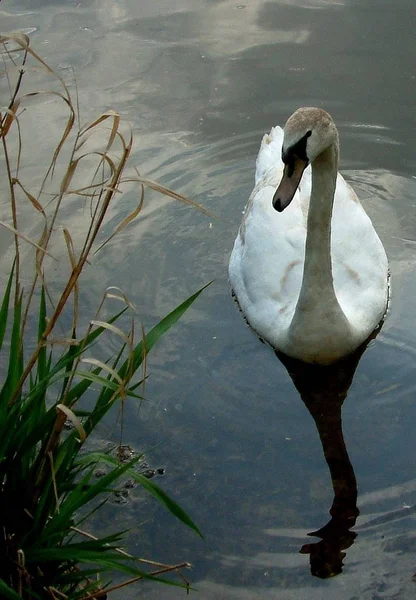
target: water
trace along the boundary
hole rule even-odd
[[[192,561],[194,568],[188,575],[200,600],[251,599],[365,600],[414,598],[416,476],[414,459],[416,316],[415,270],[416,186],[414,96],[415,92],[414,7],[413,0],[259,1],[160,0],[153,3],[135,0],[43,1],[2,2],[0,12],[3,30],[27,29],[37,51],[64,74],[74,67],[85,119],[114,106],[131,123],[136,141],[133,160],[144,174],[192,197],[218,216],[214,219],[155,195],[149,195],[142,220],[130,226],[95,260],[86,310],[106,285],[119,285],[135,303],[147,328],[205,282],[214,281],[183,320],[165,337],[149,359],[148,401],[140,408],[129,407],[125,442],[148,452],[150,463],[166,467],[166,477],[157,481],[194,517],[206,540],[200,540],[136,491],[128,506],[109,509],[103,517],[102,529],[113,527],[114,519],[131,530],[129,549],[168,562]],[[255,158],[262,134],[303,104],[326,107],[338,125],[341,139],[341,170],[358,193],[388,251],[392,277],[392,307],[382,331],[355,365],[340,366],[334,374],[294,373],[303,401],[283,363],[248,329],[231,298],[225,269],[244,206],[252,187]],[[183,598],[183,591],[161,586],[144,586],[119,597]],[[320,575],[338,572],[343,561],[343,573],[326,580],[310,575],[310,558]],[[138,199],[133,190],[127,197],[132,209]],[[321,538],[306,534],[320,530]]]

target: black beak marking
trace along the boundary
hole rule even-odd
[[[282,149],[282,160],[285,165],[289,166],[289,171],[288,176],[291,177],[293,173],[293,168],[291,168],[294,163],[295,156],[299,158],[304,162],[309,163],[309,161],[306,150],[307,140],[312,134],[312,131],[308,131],[300,140],[285,150]]]

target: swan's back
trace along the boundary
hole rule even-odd
[[[281,158],[281,153],[283,141],[283,129],[279,126],[277,126],[272,128],[269,134],[264,134],[256,162],[255,182],[256,186],[266,175],[271,168],[275,169],[280,166],[279,175],[280,177],[283,169],[283,164]]]

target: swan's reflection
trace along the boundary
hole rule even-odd
[[[331,519],[326,525],[307,535],[318,537],[321,541],[302,546],[301,553],[310,555],[311,574],[321,578],[329,578],[342,572],[343,560],[346,555],[344,551],[352,545],[357,534],[351,530],[359,513],[357,506],[357,485],[353,467],[350,461],[345,444],[342,429],[341,409],[353,379],[355,371],[366,346],[365,344],[352,355],[334,364],[325,367],[307,364],[276,353],[278,357],[287,369],[305,405],[315,421],[323,448],[325,458],[329,468],[334,492],[334,498],[330,511]]]

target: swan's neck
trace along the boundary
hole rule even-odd
[[[338,167],[338,143],[336,142],[315,159],[312,164],[312,188],[307,221],[307,231],[303,278],[299,297],[289,331],[291,343],[307,347],[304,352],[310,351],[312,362],[317,354],[328,352],[328,362],[334,359],[333,352],[338,352],[340,340],[344,340],[343,347],[351,345],[352,329],[336,297],[333,283],[331,253],[331,222]]]
[[[315,289],[329,294],[330,303],[336,300],[333,284],[331,254],[331,221],[338,166],[338,148],[333,144],[312,162],[312,188],[308,216],[303,280],[298,305],[308,303],[316,299],[316,295],[311,293],[311,285]]]

